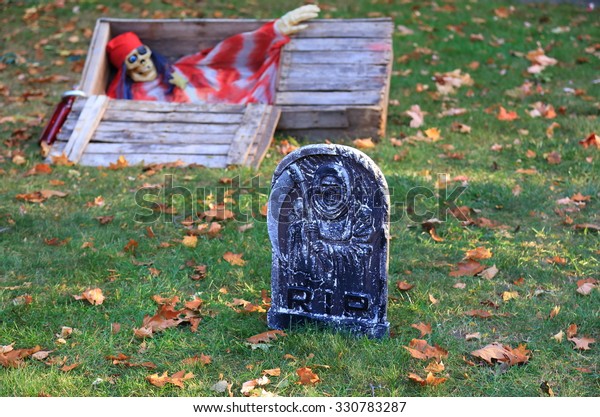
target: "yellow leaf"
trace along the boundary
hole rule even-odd
[[[190,236],[185,235],[182,241],[182,244],[187,247],[194,248],[196,247],[198,239],[197,236],[192,235]]]
[[[425,135],[433,141],[438,141],[441,137],[440,130],[437,128],[431,128],[424,131]]]

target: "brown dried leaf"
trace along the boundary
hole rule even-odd
[[[436,386],[446,381],[448,378],[439,377],[435,377],[430,371],[425,379],[422,378],[418,375],[414,373],[409,373],[408,378],[412,381],[418,383],[423,386],[429,385],[430,386]]]
[[[72,295],[76,300],[80,300],[84,299],[93,305],[101,305],[105,299],[101,289],[99,288],[95,288],[93,289],[89,289],[85,291],[80,295]]]
[[[416,329],[420,331],[421,333],[420,337],[423,337],[428,334],[431,334],[432,330],[431,325],[420,322],[421,323],[416,324],[412,324],[411,327]]]
[[[373,142],[371,138],[365,138],[361,139],[357,139],[353,140],[353,143],[356,148],[361,149],[370,149],[375,147],[376,146],[374,142]]]
[[[297,370],[296,372],[300,378],[300,380],[297,384],[308,385],[313,385],[321,381],[318,375],[313,372],[311,368],[305,367],[303,367],[298,369]]]
[[[472,249],[467,251],[465,255],[465,260],[469,259],[475,261],[484,259],[488,259],[492,257],[492,252],[488,249],[484,247],[478,247],[474,249]]]
[[[223,255],[223,259],[232,265],[237,266],[241,266],[245,265],[246,261],[242,259],[243,254],[235,254],[229,251]]]
[[[493,314],[490,312],[482,310],[471,310],[464,313],[464,314],[468,316],[474,317],[487,319],[488,318],[493,317]]]
[[[407,291],[413,288],[415,286],[405,281],[400,281],[396,283],[397,288],[401,291]]]
[[[474,260],[468,259],[469,260],[459,262],[457,265],[457,270],[451,271],[449,275],[454,277],[465,276],[474,276],[484,270],[485,266]]]
[[[505,346],[495,342],[470,353],[474,356],[484,360],[489,364],[493,364],[495,362],[503,362],[510,366],[522,363],[526,363],[529,359],[530,351],[527,350],[524,345],[520,345],[517,349],[513,349],[509,346]]]
[[[570,338],[567,339],[575,344],[574,349],[577,350],[590,350],[589,344],[594,343],[595,343],[595,339],[587,337],[578,338],[574,337]]]
[[[275,340],[279,337],[283,337],[288,335],[286,333],[280,330],[270,330],[265,332],[255,335],[246,339],[247,342],[251,344],[269,343],[271,340]]]
[[[417,339],[413,339],[409,342],[409,346],[403,346],[410,354],[414,358],[424,360],[435,358],[439,361],[443,358],[448,356],[448,353],[449,352],[437,345],[433,346],[428,345],[427,340]]]

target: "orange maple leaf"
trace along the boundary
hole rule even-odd
[[[511,121],[519,118],[515,111],[507,111],[504,107],[500,106],[499,111],[497,115],[497,119],[503,121]]]
[[[303,367],[298,369],[297,370],[296,372],[300,378],[299,384],[306,385],[313,385],[321,381],[318,375],[313,372],[311,368],[305,367]]]
[[[245,265],[246,261],[242,259],[243,254],[235,254],[229,251],[223,255],[223,259],[232,265],[241,266]]]

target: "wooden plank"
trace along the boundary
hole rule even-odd
[[[125,111],[107,108],[102,121],[142,122],[161,123],[191,123],[214,124],[239,124],[243,117],[241,113],[202,113],[190,111],[156,112],[152,112],[140,110],[135,110]]]
[[[150,154],[122,154],[131,166],[141,163],[147,164],[158,163],[166,163],[180,161],[186,164],[196,164],[205,166],[209,168],[225,168],[227,165],[227,157],[223,155],[210,155],[170,154],[166,155]],[[110,163],[115,163],[120,155],[108,154],[99,154],[85,153],[79,163],[85,166],[109,166]]]
[[[331,79],[363,77],[376,77],[386,75],[386,65],[373,65],[366,63],[360,63],[358,64],[301,64],[291,65],[287,71],[282,71],[281,79],[294,78],[312,78]]]
[[[285,64],[295,65],[300,64],[358,64],[367,63],[373,65],[385,65],[391,61],[392,52],[390,50],[376,51],[338,51],[334,54],[324,53],[321,51],[290,51],[284,50],[281,57],[281,62]]]
[[[305,129],[315,128],[316,129],[347,129],[356,128],[356,126],[377,124],[382,111],[381,107],[377,105],[348,107],[343,105],[339,106],[280,106],[282,113],[279,123],[278,129],[284,130]]]
[[[362,91],[344,92],[346,91],[327,92],[315,91],[317,92],[295,91],[287,91],[279,92],[276,97],[276,105],[341,105],[355,106],[356,105],[375,105],[381,102],[381,92],[378,90],[366,90]]]
[[[162,145],[164,144],[116,143],[89,143],[85,153],[108,154],[118,155],[123,154],[156,154],[160,155],[177,154],[202,155],[226,155],[230,148],[230,144],[170,144]]]
[[[339,38],[335,39],[323,38],[294,38],[284,47],[286,51],[348,51],[386,51],[391,50],[392,46],[391,39],[375,39],[353,38]]]
[[[299,129],[308,127],[313,128],[337,128],[341,129],[350,127],[347,114],[346,109],[331,111],[321,111],[315,108],[311,108],[303,111],[284,112],[284,114],[280,119],[278,126],[279,129]]]
[[[221,114],[243,114],[245,110],[245,105],[218,103],[205,104],[197,103],[175,103],[154,101],[132,100],[111,99],[108,106],[107,111],[119,111],[123,112],[134,111],[141,111],[155,113],[192,112],[196,113]],[[73,105],[71,113],[75,113],[81,111],[85,104],[86,98],[78,98]]]
[[[91,96],[87,101],[83,109],[64,150],[69,160],[75,163],[77,163],[81,157],[92,136],[100,122],[109,100],[107,96],[103,95]]]
[[[201,133],[206,134],[210,133],[219,134],[224,134],[235,133],[239,125],[231,124],[226,125],[214,124],[205,124],[197,123],[193,124],[183,123],[155,123],[133,122],[111,121],[103,121],[97,128],[96,132],[117,132],[126,137],[131,134],[136,133],[146,133],[148,136],[148,141],[152,141],[152,136],[159,133],[171,133],[186,134]],[[71,124],[64,123],[67,129],[71,128]]]
[[[80,89],[84,91],[88,96],[106,94],[105,91],[108,80],[109,72],[109,63],[106,54],[105,49],[111,34],[109,23],[98,21],[95,27],[82,74],[82,79]]]
[[[369,125],[371,126],[360,126],[354,129],[312,129],[312,128],[288,130],[280,130],[279,133],[283,135],[290,135],[296,138],[310,141],[311,142],[320,142],[328,140],[352,140],[358,138],[378,138],[379,130],[377,126]]]
[[[166,133],[163,132],[153,133],[150,138],[147,133],[141,132],[128,132],[125,134],[118,132],[97,132],[92,136],[92,142],[105,143],[132,143],[155,144],[230,144],[234,137],[234,134],[189,134]]]
[[[266,111],[270,106],[263,104],[249,104],[245,113],[242,121],[231,145],[228,155],[228,165],[241,165],[245,162],[253,142],[254,142],[260,127],[266,115]]]
[[[135,31],[142,39],[155,40],[167,37],[184,42],[209,38],[222,39],[237,34],[254,30],[279,16],[273,16],[273,19],[265,19],[261,20],[253,19],[157,19],[153,20],[104,18],[100,20],[109,23],[115,35],[128,31]],[[308,22],[309,26],[306,30],[300,32],[294,37],[325,37],[329,38],[342,37],[354,37],[377,38],[390,37],[394,29],[392,18],[360,18],[358,19],[315,19]]]
[[[322,79],[310,78],[300,79],[294,78],[282,79],[278,85],[278,92],[281,91],[352,91],[373,90],[382,89],[386,80],[382,77],[358,77],[356,78],[330,79]]]
[[[258,136],[258,139],[252,148],[245,165],[250,165],[253,169],[258,169],[268,150],[273,138],[273,136],[279,120],[281,112],[279,108],[271,106],[267,114],[266,120],[264,122]]]

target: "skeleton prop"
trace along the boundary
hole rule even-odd
[[[245,104],[254,102],[272,104],[274,100],[276,78],[282,47],[290,40],[289,36],[308,27],[304,21],[317,17],[320,8],[313,5],[306,5],[294,10],[254,31],[235,35],[222,41],[214,47],[183,57],[171,64],[163,57],[142,43],[136,34],[132,32],[124,33],[112,39],[107,45],[107,53],[110,61],[117,69],[117,73],[108,87],[107,94],[110,98],[175,102]]]

